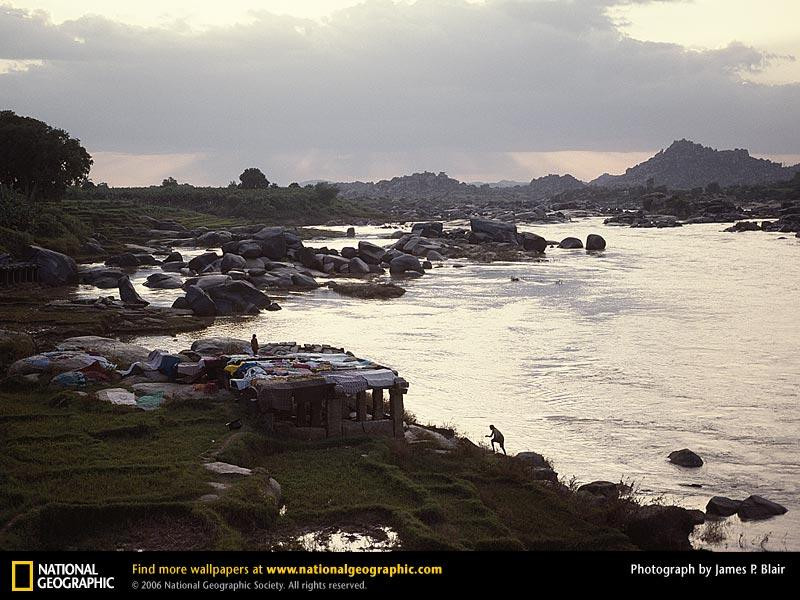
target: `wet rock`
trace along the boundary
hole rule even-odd
[[[443,232],[443,223],[439,222],[420,222],[414,224],[412,227],[412,232],[427,238],[436,237],[440,237]]]
[[[605,239],[601,236],[596,234],[590,234],[587,238],[585,247],[587,251],[600,251],[606,249],[606,243]]]
[[[191,307],[186,297],[182,296],[183,297],[179,297],[173,302],[172,307],[174,309],[187,310],[191,310]]]
[[[227,274],[210,274],[187,280],[184,286],[185,290],[190,285],[195,285],[203,290],[230,282],[233,279]]]
[[[271,303],[268,297],[249,282],[243,280],[237,281],[233,280],[222,285],[207,288],[206,292],[216,306],[217,315],[246,314],[256,314],[259,310],[267,308]]]
[[[180,273],[187,265],[185,262],[179,261],[172,262],[166,262],[162,263],[161,268],[163,271],[168,272]]]
[[[697,514],[680,507],[672,506],[648,505],[635,510],[628,518],[623,528],[623,532],[627,535],[636,546],[645,551],[687,551],[691,549],[689,537],[699,520]]]
[[[130,280],[129,276],[125,275],[118,280],[118,288],[121,301],[126,304],[138,305],[145,306],[150,304],[138,294]]]
[[[166,257],[163,262],[165,263],[178,262],[184,262],[181,254],[182,253],[175,251],[169,253]]]
[[[703,461],[699,455],[688,449],[683,449],[671,452],[668,456],[669,461],[680,466],[691,468],[697,468],[703,466]]]
[[[477,218],[472,218],[470,222],[471,231],[477,235],[483,234],[493,241],[498,242],[504,242],[517,243],[517,232],[516,225],[493,220]]]
[[[394,275],[402,275],[411,272],[423,274],[424,270],[418,258],[411,255],[403,255],[392,259],[390,262],[390,273]]]
[[[518,236],[525,251],[531,251],[539,253],[544,253],[547,247],[547,240],[544,238],[534,233],[524,232]]]
[[[113,267],[98,267],[100,268],[83,269],[79,269],[79,279],[81,283],[92,285],[97,287],[108,288],[117,287],[119,279],[125,274],[121,269]]]
[[[348,227],[346,233],[346,237],[350,238],[354,238],[356,234],[355,229],[354,227]]]
[[[173,274],[159,273],[155,273],[148,276],[146,281],[144,284],[146,287],[158,289],[178,289],[182,287],[183,283],[181,277]]]
[[[742,501],[737,511],[739,518],[744,521],[749,520],[761,520],[786,513],[788,509],[781,505],[756,495],[752,495]]]
[[[241,270],[246,268],[246,260],[244,257],[236,254],[227,253],[223,255],[220,270],[224,274],[234,270]]]
[[[144,265],[151,266],[157,265],[160,263],[156,259],[152,254],[144,253],[138,253],[134,255],[138,261],[140,266]]]
[[[288,249],[288,234],[282,231],[281,232],[272,234],[260,239],[260,243],[261,255],[271,260],[279,260],[286,256]]]
[[[343,258],[350,259],[358,257],[358,249],[351,247],[343,247],[340,252],[340,254]]]
[[[202,317],[214,317],[217,313],[217,309],[215,303],[203,289],[195,285],[191,285],[186,290],[186,294],[185,298],[188,308],[192,310],[195,315]]]
[[[405,289],[393,283],[340,283],[332,281],[326,285],[331,289],[340,294],[353,297],[367,299],[387,299],[400,297],[405,293]]]
[[[321,260],[314,249],[309,247],[302,247],[297,254],[297,258],[304,267],[318,271],[323,271],[323,265]]]
[[[74,284],[78,283],[78,270],[77,265],[72,258],[61,253],[38,246],[31,246],[28,247],[25,253],[25,259],[36,264],[38,268],[38,274],[39,282],[48,286],[58,286]]]
[[[435,250],[430,250],[427,254],[427,259],[430,261],[442,261],[445,259],[444,258],[441,253]]]
[[[558,247],[564,249],[580,249],[584,248],[583,243],[580,239],[573,237],[565,237],[558,245]]]
[[[232,234],[227,231],[209,231],[197,237],[196,242],[197,246],[212,247],[219,247],[226,243],[231,242],[233,238]]]
[[[736,513],[741,505],[743,501],[735,500],[721,496],[713,496],[706,505],[706,512],[710,515],[725,517],[730,516]]]

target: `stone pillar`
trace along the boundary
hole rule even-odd
[[[403,392],[397,386],[389,389],[390,407],[390,412],[394,430],[394,438],[403,438],[404,436],[403,421],[404,411]]]
[[[360,392],[356,395],[357,405],[357,420],[361,422],[366,421],[366,407],[367,403],[366,392]]]
[[[384,418],[384,412],[383,389],[372,389],[372,408],[373,420],[382,419]]]
[[[337,438],[342,436],[342,422],[343,400],[339,397],[329,398],[326,404],[326,429],[328,438]]]

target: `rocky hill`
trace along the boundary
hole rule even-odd
[[[800,171],[800,164],[788,167],[769,160],[752,157],[746,149],[717,150],[683,139],[675,142],[646,161],[628,169],[623,175],[613,175],[605,174],[592,181],[591,185],[604,187],[627,188],[639,186],[665,186],[671,189],[690,189],[716,182],[722,186],[768,184],[792,179],[795,172]]]
[[[417,200],[421,199],[504,200],[539,201],[545,200],[563,192],[584,187],[587,185],[570,175],[549,175],[532,180],[529,184],[510,185],[468,184],[449,177],[444,173],[423,172],[380,181],[376,183],[368,182],[336,183],[341,197],[353,199],[358,198],[390,199],[394,200],[411,199]]]

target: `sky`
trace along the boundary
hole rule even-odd
[[[316,179],[337,181],[376,180],[423,170],[442,171],[463,181],[526,180],[551,173],[570,173],[587,181],[605,172],[618,173],[683,137],[718,148],[749,148],[752,154],[790,163],[800,162],[800,59],[800,2],[796,0],[307,0],[228,0],[224,2],[69,0],[0,0],[0,108],[39,118],[78,137],[95,158],[91,179],[117,185],[153,185],[170,176],[199,185],[223,185],[254,165],[280,184]]]

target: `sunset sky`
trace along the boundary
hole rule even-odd
[[[92,179],[118,185],[151,185],[168,176],[198,184],[226,184],[248,166],[257,166],[280,184],[311,179],[374,180],[422,170],[443,171],[463,181],[524,180],[554,172],[590,179],[604,172],[619,172],[682,137],[719,148],[747,147],[754,154],[790,163],[800,162],[800,19],[798,0],[585,1],[421,0],[415,2],[324,0],[227,0],[223,2],[51,0],[0,0],[0,107],[44,120],[79,137],[95,158]]]

